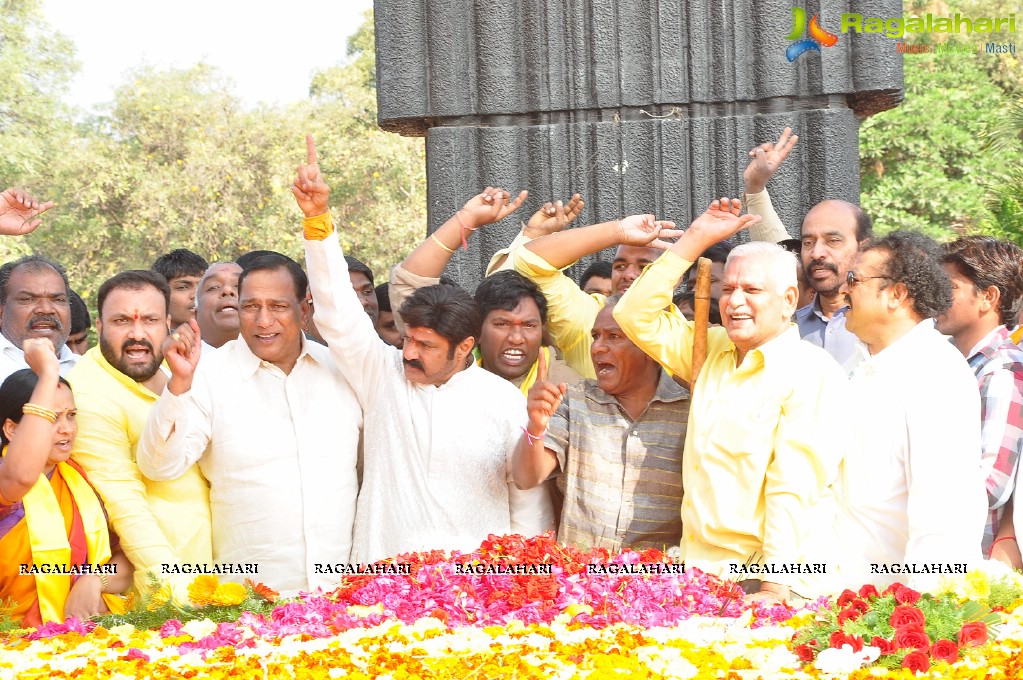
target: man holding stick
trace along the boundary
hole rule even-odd
[[[795,257],[776,244],[750,243],[734,248],[726,263],[720,309],[724,327],[708,329],[706,362],[696,382],[685,444],[682,556],[687,565],[739,581],[755,598],[776,601],[828,591],[828,535],[834,511],[831,488],[841,457],[825,415],[839,410],[846,378],[825,351],[802,342],[791,320],[798,294]],[[702,251],[759,219],[754,216],[740,216],[741,202],[724,198],[714,201],[667,252],[644,271],[614,309],[614,316],[627,336],[663,366],[680,376],[691,376],[695,326],[669,304],[674,286]]]

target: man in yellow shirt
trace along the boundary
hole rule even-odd
[[[823,350],[802,341],[791,320],[798,294],[795,256],[774,243],[749,243],[733,249],[726,264],[719,307],[724,327],[708,329],[707,357],[694,386],[683,461],[682,556],[687,565],[740,581],[757,599],[780,600],[795,594],[810,596],[830,590],[834,569],[829,541],[834,504],[831,488],[842,456],[832,426],[834,413],[841,412],[846,381],[836,362]],[[695,326],[670,305],[673,288],[703,250],[760,219],[750,215],[740,216],[739,200],[715,200],[667,252],[645,270],[614,309],[614,316],[627,336],[672,373],[687,379],[691,374]]]
[[[161,345],[168,334],[170,290],[164,278],[155,272],[139,270],[123,272],[107,280],[99,289],[97,329],[100,343],[85,354],[68,377],[78,402],[79,431],[72,456],[84,469],[104,500],[111,523],[129,560],[135,565],[135,588],[145,593],[150,584],[150,574],[175,586],[175,596],[181,600],[187,577],[167,577],[175,565],[212,563],[211,521],[208,486],[195,464],[185,475],[172,481],[154,482],[143,477],[136,463],[136,447],[151,409],[169,378],[161,369]]]

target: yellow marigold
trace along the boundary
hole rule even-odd
[[[188,596],[193,606],[198,607],[202,607],[207,606],[212,603],[212,598],[219,585],[219,580],[217,576],[213,575],[201,575],[196,577],[188,587]]]
[[[967,599],[980,600],[986,600],[990,595],[990,587],[987,575],[981,571],[971,571],[966,574],[965,580],[964,595]]]
[[[162,584],[160,589],[154,592],[150,598],[147,608],[150,611],[154,611],[162,607],[168,603],[173,595],[173,594],[169,581]]]
[[[240,604],[244,602],[247,596],[247,590],[242,584],[231,582],[227,582],[217,586],[212,596],[212,604],[220,606],[231,606]]]

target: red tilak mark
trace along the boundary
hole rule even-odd
[[[139,315],[137,308],[134,313],[134,320],[136,320],[136,321],[140,318]]]

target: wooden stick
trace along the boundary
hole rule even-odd
[[[710,300],[711,267],[712,263],[708,258],[700,257],[697,264],[697,274],[695,288],[694,311],[694,335],[692,365],[691,392],[695,386],[699,373],[707,357],[707,350]]]

